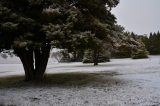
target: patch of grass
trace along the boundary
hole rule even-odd
[[[45,78],[43,82],[47,84],[54,85],[74,86],[79,86],[84,85],[90,83],[91,83],[95,80],[98,79],[96,78],[98,77],[93,74],[87,73],[63,73],[59,74],[49,74],[45,75]]]
[[[7,87],[20,85],[24,83],[24,76],[11,76],[7,77],[1,77],[0,80],[0,87]]]
[[[111,82],[111,79],[113,75],[115,75],[117,74],[113,72],[109,73],[99,72],[101,73],[66,73],[50,74],[45,74],[44,80],[38,83],[36,82],[25,82],[24,80],[24,76],[16,76],[4,77],[0,78],[0,88],[20,87],[31,86],[31,87],[36,86],[63,86],[67,87],[78,86],[97,85],[98,86],[100,84],[105,84]],[[112,79],[112,81],[116,82],[116,79]]]

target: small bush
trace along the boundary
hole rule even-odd
[[[131,59],[139,59],[148,58],[148,52],[144,50],[138,50],[137,52],[133,52],[131,57],[133,58]]]

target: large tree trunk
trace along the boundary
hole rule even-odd
[[[25,73],[25,81],[29,81],[34,79],[34,63],[33,54],[33,50],[29,50],[21,49],[18,51],[18,55],[23,65]]]
[[[46,46],[41,48],[41,50],[35,50],[35,71],[34,76],[35,74],[35,80],[39,80],[38,81],[43,79],[43,76],[45,72],[47,65],[49,57],[50,51],[51,46],[49,45]]]
[[[23,65],[25,73],[25,81],[39,81],[43,79],[43,76],[45,72],[47,65],[49,57],[50,51],[51,46],[50,45],[46,45],[42,47],[42,48],[34,50],[32,49],[27,49],[29,50],[23,49],[16,49],[16,52],[20,59]]]

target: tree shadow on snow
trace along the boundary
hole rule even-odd
[[[117,74],[118,76],[118,73],[114,72],[105,72],[87,73],[83,73],[77,72],[79,73],[73,72],[75,73],[69,73],[51,74],[46,74],[43,81],[39,82],[40,83],[34,82],[23,82],[24,76],[13,76],[0,78],[0,88],[11,88],[16,87],[14,88],[23,87],[58,87],[88,87],[107,87],[116,86],[120,86],[126,83],[127,82],[123,80],[116,77]]]
[[[94,66],[94,65],[89,63],[89,64],[73,65],[74,66],[70,65],[72,66],[52,66],[47,68],[47,69],[51,69],[58,68],[56,69],[61,68],[74,68],[78,67],[85,68],[89,68],[94,67],[92,68],[99,67],[108,67],[106,68],[110,67],[114,67],[117,66],[115,67],[120,66],[128,66],[128,64],[119,64],[121,63],[117,64],[119,63],[115,64],[114,62],[114,64],[100,63],[98,64],[100,65]]]

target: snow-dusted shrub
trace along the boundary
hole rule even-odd
[[[94,62],[93,57],[93,51],[91,50],[86,50],[84,54],[83,63],[93,63]],[[110,58],[106,52],[101,53],[103,52],[99,53],[98,60],[99,64],[101,62],[109,62],[110,60]]]
[[[131,57],[133,58],[131,59],[137,59],[148,58],[148,52],[145,50],[141,50],[141,49],[137,51],[132,53]]]

